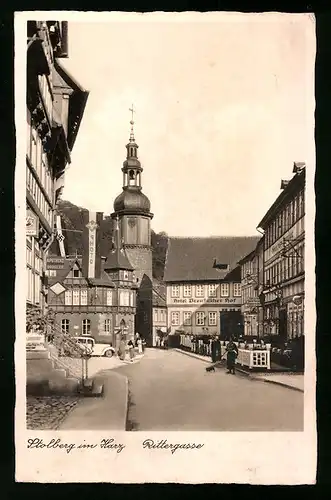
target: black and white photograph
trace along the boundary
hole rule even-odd
[[[314,68],[316,47],[314,17],[308,14],[264,13],[114,13],[36,12],[15,14],[15,107],[17,131],[16,196],[16,429],[22,437],[20,467],[23,480],[46,481],[180,482],[178,463],[204,460],[198,472],[183,470],[183,482],[249,482],[254,484],[315,482],[315,367],[314,188],[315,156],[314,131]],[[96,465],[106,451],[113,468],[121,469],[126,460],[142,470],[134,481],[127,469],[106,479]],[[82,464],[95,461],[90,477],[75,463],[79,454]],[[218,471],[228,461],[241,477]],[[260,464],[263,446],[276,455]],[[23,473],[24,461],[37,460],[35,469]],[[155,475],[137,462],[146,460],[157,468]],[[290,464],[299,457],[303,464],[294,471]],[[284,475],[276,467],[278,455],[283,462]],[[292,459],[285,451],[294,439]],[[243,464],[235,465],[239,452]],[[215,448],[217,439],[227,441]]]

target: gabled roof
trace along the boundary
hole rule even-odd
[[[115,285],[110,279],[108,275],[105,271],[102,271],[101,274],[100,278],[88,278],[88,282],[93,286],[100,286],[111,287],[115,287]]]
[[[74,259],[70,259],[66,258],[65,260],[64,258],[64,265],[62,269],[57,269],[56,272],[56,276],[54,277],[49,277],[48,280],[50,286],[57,282],[63,282],[76,264],[79,268],[81,272],[83,272],[82,267],[78,259],[72,258]],[[86,281],[88,280],[84,277]]]
[[[152,287],[152,298],[153,306],[160,307],[166,307],[166,284],[157,280],[153,279]]]
[[[79,269],[83,274],[83,269],[81,264],[80,259],[72,259],[68,258],[64,260],[64,265],[63,269],[57,269],[57,275],[54,277],[49,277],[48,279],[49,287],[58,282],[62,283],[66,279],[68,275],[76,264]],[[110,279],[106,272],[102,270],[100,278],[88,278],[84,275],[81,279],[82,283],[85,279],[86,284],[92,286],[98,286],[115,287],[115,285]]]
[[[65,89],[72,89],[73,92],[71,93],[69,103],[68,132],[68,138],[67,138],[70,151],[72,151],[80,125],[85,109],[89,93],[77,82],[63,65],[56,59],[54,64],[55,72],[58,74],[53,76],[57,79],[56,84]]]
[[[192,237],[188,238],[182,237],[170,237],[167,251],[164,275],[164,282],[207,281],[205,280],[218,281],[226,278],[238,265],[238,261],[254,249],[260,237],[256,236],[239,237],[235,236],[229,236],[227,237]],[[219,270],[212,267],[215,260],[220,264],[228,264],[228,269]]]

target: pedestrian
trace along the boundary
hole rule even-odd
[[[211,355],[212,361],[214,364],[217,360],[216,349],[216,338],[213,338],[213,339],[211,343]]]
[[[233,341],[231,337],[226,347],[227,357],[227,366],[228,372],[226,373],[232,374],[230,373],[235,374],[235,362],[238,355],[238,349],[236,345]]]
[[[216,336],[215,341],[215,347],[216,357],[216,361],[219,361],[221,357],[221,344],[218,336],[217,338]]]
[[[133,362],[134,354],[134,345],[131,339],[128,342],[128,346],[130,361]]]
[[[126,346],[123,338],[122,338],[119,345],[118,356],[119,354],[120,359],[124,361],[125,360]]]
[[[142,341],[140,338],[137,340],[138,348],[138,354],[142,354],[143,352]]]

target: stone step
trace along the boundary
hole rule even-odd
[[[49,389],[50,393],[55,394],[59,394],[63,395],[68,394],[78,393],[79,386],[79,382],[76,378],[69,378],[57,379],[53,379],[49,380]]]
[[[48,359],[50,358],[50,354],[48,350],[38,351],[39,350],[34,350],[32,351],[26,351],[26,358],[27,360],[44,359]]]
[[[52,360],[48,358],[43,358],[45,359],[33,359],[27,360],[26,365],[27,375],[32,375],[47,374],[51,373],[54,368],[54,364]]]
[[[42,396],[47,395],[49,392],[49,383],[48,379],[43,375],[38,376],[28,377],[27,376],[26,383],[26,395]]]
[[[50,374],[49,377],[50,380],[56,379],[54,380],[61,380],[67,378],[67,373],[65,369],[63,368],[54,368]]]

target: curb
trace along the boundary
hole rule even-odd
[[[264,382],[288,388],[289,389],[303,393],[304,393],[304,390],[297,387],[292,386],[288,384],[272,380],[260,379],[258,377],[254,377],[255,380],[259,380]]]
[[[265,378],[261,378],[254,375],[240,368],[236,367],[236,371],[244,375],[252,380],[257,381],[269,383],[287,388],[293,390],[303,393],[305,391],[301,389],[282,382],[270,380],[266,380]],[[174,349],[174,350],[181,353],[196,359],[210,364],[212,362],[211,361],[203,359],[194,355],[193,354],[186,351],[183,351],[177,348]]]
[[[126,382],[126,395],[125,400],[124,423],[123,430],[126,431],[127,431],[128,414],[129,410],[129,382],[128,377],[125,376]]]
[[[211,364],[211,361],[208,359],[203,359],[194,355],[194,353],[190,353],[186,351],[183,351],[177,348],[175,348],[171,350],[173,350],[182,354],[184,354],[188,356],[198,360],[204,362]]]

